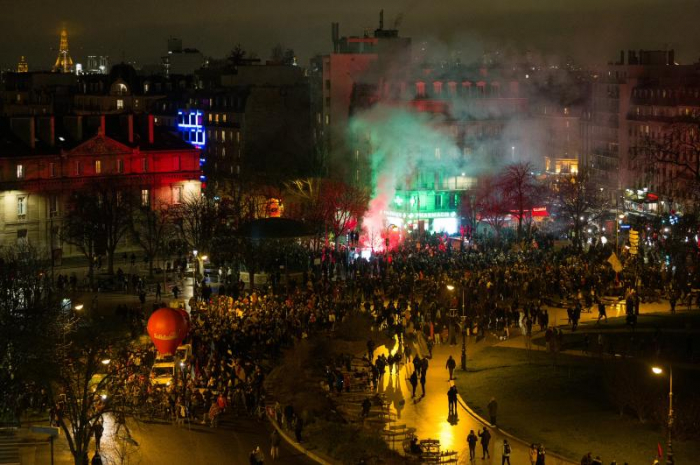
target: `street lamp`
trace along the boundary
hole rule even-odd
[[[461,305],[461,324],[462,340],[461,363],[461,368],[463,371],[467,371],[466,339],[466,318],[465,311],[464,284],[462,284],[461,287],[462,300]],[[449,284],[446,287],[450,292],[454,291],[455,287],[454,285]]]
[[[193,252],[193,296],[195,303],[196,301],[196,286],[197,288],[196,278],[197,260],[198,250],[194,249]]]
[[[669,406],[668,413],[667,436],[667,456],[666,465],[673,465],[674,463],[672,444],[673,409],[673,379],[672,366],[669,366]],[[657,375],[663,374],[663,368],[656,366],[652,367],[652,372]]]

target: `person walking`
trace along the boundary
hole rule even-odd
[[[479,436],[482,448],[482,459],[483,461],[486,457],[490,458],[489,450],[488,450],[491,437],[490,431],[484,425],[483,431],[479,432],[478,435]]]
[[[537,446],[533,443],[530,448],[529,451],[529,458],[531,465],[536,465],[538,456],[538,450]]]
[[[537,456],[536,465],[545,465],[545,461],[546,455],[545,449],[543,445],[538,446]]]
[[[162,297],[161,293],[162,291],[160,283],[158,282],[156,285],[155,297],[156,301],[160,301],[160,300]]]
[[[413,371],[409,378],[409,381],[412,387],[412,398],[415,398],[415,392],[417,387],[418,381],[417,371]]]
[[[420,382],[422,391],[422,395],[421,398],[424,397],[425,397],[425,390],[426,376],[426,372],[422,370],[421,373],[420,378]]]
[[[453,379],[453,373],[456,367],[456,362],[453,358],[451,354],[446,363],[446,369],[448,370],[449,374],[449,380],[452,381]]]
[[[505,463],[508,463],[508,465],[511,465],[510,459],[511,449],[510,444],[509,444],[507,439],[503,439],[502,456],[502,465],[505,465]]]
[[[475,454],[476,444],[478,440],[478,439],[474,431],[475,430],[470,430],[470,432],[468,436],[467,437],[467,441],[469,449],[470,460],[474,460],[475,458]]]
[[[493,427],[497,425],[497,420],[498,404],[495,398],[493,396],[487,406],[490,418],[490,423]]]
[[[605,304],[602,300],[598,300],[598,310],[599,316],[598,315],[597,325],[603,317],[604,318],[607,323],[606,307]]]
[[[176,285],[172,288],[172,292],[175,300],[176,299],[177,301],[180,291],[179,287]]]
[[[271,443],[271,447],[270,454],[272,460],[276,460],[279,456],[280,437],[277,429],[273,429],[270,439]]]

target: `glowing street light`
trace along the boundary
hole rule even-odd
[[[453,291],[455,289],[454,285],[449,284],[446,286],[449,291]]]
[[[111,360],[109,359],[104,359],[100,362],[104,365],[109,365],[111,362]]]
[[[78,311],[82,310],[84,307],[84,305],[82,303],[80,304],[75,305],[74,309]]]
[[[666,461],[667,465],[673,465],[674,461],[672,445],[672,437],[673,415],[673,377],[672,366],[669,366],[669,406],[668,410],[667,437],[668,441],[667,446],[667,459]],[[664,371],[661,367],[653,366],[652,371],[655,375],[660,375],[664,373]]]

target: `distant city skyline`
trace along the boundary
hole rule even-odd
[[[264,60],[277,43],[295,50],[303,66],[313,54],[330,52],[330,22],[339,21],[341,35],[358,35],[377,28],[379,8],[385,8],[385,28],[392,28],[397,22],[402,36],[412,37],[416,43],[428,40],[437,52],[459,50],[466,60],[478,56],[486,48],[517,52],[528,49],[545,56],[571,56],[583,64],[602,63],[616,59],[619,50],[675,48],[678,62],[687,63],[697,62],[700,55],[700,29],[694,24],[699,8],[696,0],[673,0],[662,2],[651,0],[623,0],[578,2],[549,0],[485,1],[443,0],[439,3],[393,0],[378,3],[368,0],[341,3],[321,0],[294,1],[270,0],[266,2],[211,0],[197,4],[182,0],[139,2],[132,0],[102,4],[98,7],[86,0],[59,0],[48,5],[38,0],[27,0],[20,3],[2,0],[5,13],[0,19],[0,63],[3,68],[13,67],[25,55],[30,70],[50,69],[56,58],[61,27],[68,27],[71,54],[75,62],[85,64],[88,55],[109,55],[112,63],[132,61],[142,65],[157,64],[166,50],[167,39],[171,36],[182,38],[184,47],[197,48],[207,56],[223,57],[238,43]]]

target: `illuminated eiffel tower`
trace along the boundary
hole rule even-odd
[[[59,53],[53,69],[56,72],[60,72],[67,73],[72,72],[73,68],[73,62],[71,57],[69,53],[68,44],[68,36],[65,27],[61,32],[60,38]]]

